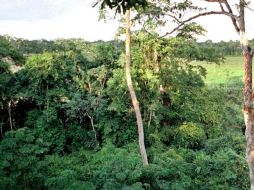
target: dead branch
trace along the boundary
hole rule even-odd
[[[237,23],[237,19],[232,17],[231,18],[232,22],[238,34],[240,31],[240,29]],[[224,0],[224,4],[225,4],[227,8],[229,13],[233,14],[233,13],[232,9],[227,0]]]
[[[224,11],[209,11],[211,12],[206,12],[200,13],[187,19],[183,21],[177,26],[172,30],[161,36],[162,37],[166,37],[166,36],[171,34],[178,30],[179,29],[185,24],[197,18],[209,15],[225,15],[230,17],[231,18],[237,19],[237,16],[228,12]]]

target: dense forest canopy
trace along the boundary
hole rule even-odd
[[[225,0],[204,0],[202,4],[190,0],[177,1],[159,0],[97,0],[93,5],[99,7],[102,18],[109,11],[121,17],[118,35],[125,34],[125,42],[117,39],[110,41],[101,41],[89,42],[82,39],[29,40],[6,36],[0,36],[0,189],[7,190],[46,190],[78,190],[198,190],[241,190],[254,189],[254,130],[252,80],[252,65],[254,40],[248,40],[246,36],[245,9],[251,9],[249,1],[240,0],[235,3]],[[202,26],[195,22],[197,18],[209,16],[216,15],[226,16],[239,36],[239,41],[220,42],[214,43],[212,41],[198,42],[198,36],[204,35],[206,31]],[[212,71],[214,78],[220,78],[219,73],[226,75],[220,82],[216,83],[210,77]],[[202,5],[218,5],[206,7]],[[163,27],[167,31],[162,34]]]
[[[145,34],[141,31],[133,36],[132,59],[132,74],[144,121],[145,141],[150,162],[149,166],[142,166],[138,150],[135,119],[127,90],[123,69],[124,61],[124,46],[122,41],[102,42],[87,42],[81,39],[57,40],[53,41],[39,40],[31,41],[4,36],[0,37],[0,53],[1,57],[0,74],[0,116],[1,141],[0,146],[0,189],[145,189],[248,189],[248,170],[244,158],[244,137],[242,133],[241,103],[242,81],[233,79],[228,82],[228,88],[209,88],[204,82],[206,71],[202,66],[190,64],[195,60],[207,61],[212,64],[223,63],[223,56],[238,54],[233,42],[223,42],[216,44],[209,42],[199,43],[182,37],[163,39]],[[20,68],[14,72],[9,68],[13,65]]]

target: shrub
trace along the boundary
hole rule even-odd
[[[48,152],[48,144],[41,139],[36,137],[35,133],[29,129],[25,128],[21,128],[16,131],[11,131],[6,134],[6,138],[0,142],[0,182],[0,189],[6,189],[4,190],[13,189],[41,189],[43,185],[44,178],[46,177],[40,172],[39,167],[40,160],[42,160],[46,152]]]
[[[232,149],[237,153],[243,155],[243,153],[245,153],[246,146],[245,139],[244,135],[243,135],[232,130],[230,130],[222,136],[217,137],[219,138],[208,139],[206,143],[205,144],[204,150],[209,154],[212,154],[218,150]]]
[[[178,147],[182,147],[194,149],[201,149],[204,144],[205,138],[205,134],[203,129],[193,123],[183,123],[182,125],[175,130],[176,134],[174,138],[174,145],[176,145]]]

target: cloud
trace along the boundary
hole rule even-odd
[[[98,8],[92,8],[92,0],[68,0],[70,2],[68,6],[62,5],[66,0],[54,0],[54,6],[59,5],[57,9],[50,7],[48,8],[53,10],[47,10],[48,13],[54,11],[49,18],[49,14],[39,17],[37,15],[37,19],[22,19],[0,20],[0,34],[6,34],[17,37],[21,38],[30,39],[45,39],[68,38],[82,38],[86,40],[92,41],[101,40],[112,40],[118,25],[117,21],[108,21],[106,24],[102,21],[98,21]],[[52,3],[48,3],[47,6],[52,5]],[[28,2],[33,0],[25,0]],[[35,8],[33,4],[34,10]]]
[[[45,19],[49,19],[66,12],[69,8],[69,6],[77,4],[83,0],[29,0],[0,0],[0,20],[34,20]]]

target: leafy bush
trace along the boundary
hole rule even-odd
[[[174,145],[176,145],[178,147],[182,147],[194,149],[201,149],[204,144],[205,139],[205,135],[204,130],[200,127],[192,123],[183,123],[182,125],[175,130],[176,134],[174,138]]]
[[[89,162],[93,153],[80,149],[80,150],[69,155],[64,156],[54,155],[48,155],[42,163],[44,166],[44,171],[47,178],[45,179],[44,186],[45,188],[53,190],[61,189],[70,190],[74,190],[78,189],[83,190],[83,189],[94,190],[95,188],[91,180],[93,174],[89,170],[87,166],[87,162]]]
[[[247,162],[246,164],[244,157],[239,155],[231,149],[222,149],[217,151],[212,155],[208,155],[202,152],[196,155],[196,159],[192,162],[195,164],[195,171],[192,172],[195,176],[194,183],[196,185],[196,189],[208,190],[213,189],[221,189],[219,190],[228,189],[232,189],[236,190],[245,189],[249,189],[248,185],[249,183]]]
[[[0,148],[0,182],[1,180],[0,188],[8,190],[9,189],[40,189],[43,185],[43,181],[45,177],[42,173],[38,171],[38,168],[41,160],[43,160],[44,156],[49,150],[49,144],[42,139],[35,136],[37,135],[32,131],[26,128],[23,128],[16,131],[12,131],[7,133],[5,139],[1,141]]]
[[[235,132],[237,131],[231,130],[223,134],[223,136],[218,136],[217,138],[209,139],[206,141],[204,149],[208,154],[212,154],[217,151],[220,150],[222,150],[233,149],[237,154],[244,155],[246,147],[245,136],[240,133]]]

